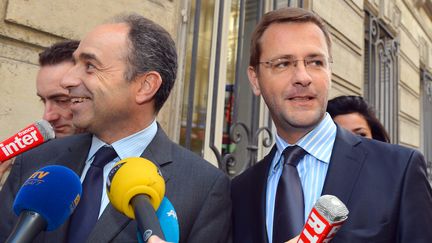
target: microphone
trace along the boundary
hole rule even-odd
[[[163,234],[155,212],[158,208],[164,196],[165,190],[165,184],[160,172],[156,165],[146,159],[138,157],[134,157],[121,160],[114,165],[108,176],[107,185],[107,191],[111,204],[119,211],[128,217],[137,221],[139,231],[145,243],[147,242],[151,235],[156,235],[163,239],[166,237]]]
[[[317,201],[311,211],[299,238],[298,243],[313,243],[330,242],[348,217],[349,212],[346,206],[336,196],[330,195],[322,195]]]
[[[179,225],[178,221],[177,214],[172,204],[168,199],[167,197],[164,197],[157,211],[156,210],[156,214],[158,218],[164,235],[165,235],[165,239],[167,242],[178,243],[180,239],[179,238]]]
[[[71,170],[63,166],[55,165],[51,165],[42,168],[33,173],[24,183],[16,195],[13,207],[15,214],[19,216],[18,221],[15,225],[14,228],[6,241],[8,243],[21,243],[32,242],[35,237],[42,231],[50,231],[54,230],[64,223],[76,207],[80,200],[82,189],[80,178]]]
[[[0,162],[3,162],[20,154],[34,147],[38,146],[51,139],[55,137],[55,133],[50,123],[45,120],[41,120],[28,126],[9,138],[0,143]]]
[[[157,211],[156,212],[157,217],[160,223],[161,228],[167,242],[176,243],[180,242],[179,241],[179,225],[176,212],[172,204],[167,197],[164,197]],[[140,243],[144,243],[144,241],[141,235],[138,231],[138,242]]]

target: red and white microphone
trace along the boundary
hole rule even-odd
[[[348,217],[349,212],[347,208],[342,201],[339,200],[336,196],[330,195],[323,195],[318,199],[310,213],[308,218],[303,229],[299,238],[298,243],[313,243],[330,242]]]
[[[55,137],[55,133],[50,123],[44,120],[42,120],[28,126],[9,138],[0,143],[0,162],[3,162],[20,154],[30,149],[40,145],[49,140]]]

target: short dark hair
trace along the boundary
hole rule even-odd
[[[339,96],[328,101],[327,111],[333,119],[334,118],[339,115],[342,115],[354,113],[358,113],[365,118],[366,121],[371,130],[372,135],[373,139],[385,142],[391,142],[388,134],[383,126],[376,116],[374,108],[369,105],[361,96]]]
[[[129,14],[115,17],[113,20],[114,23],[126,23],[130,28],[128,35],[129,43],[129,52],[127,58],[128,67],[125,73],[125,79],[131,81],[140,75],[150,71],[155,71],[159,73],[162,79],[162,83],[155,95],[155,111],[158,112],[166,101],[175,82],[177,71],[177,54],[174,41],[166,30],[159,25],[148,19],[138,14]]]
[[[269,26],[274,23],[296,22],[297,23],[306,23],[310,22],[316,24],[322,31],[325,37],[328,48],[329,54],[330,59],[331,57],[331,48],[332,44],[330,34],[327,29],[323,21],[319,16],[312,12],[301,8],[292,8],[288,7],[286,8],[282,8],[266,13],[261,19],[257,25],[252,35],[251,41],[250,52],[250,56],[249,65],[255,68],[257,68],[260,61],[261,51],[261,45],[260,41],[262,36]]]
[[[47,48],[39,54],[39,62],[40,66],[53,65],[61,63],[65,61],[68,61],[73,62],[73,55],[72,57],[73,52],[77,49],[79,45],[79,41],[75,40],[69,40],[65,41],[56,43],[51,46]]]

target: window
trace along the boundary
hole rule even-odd
[[[387,131],[390,137],[391,143],[398,143],[398,93],[399,71],[398,54],[399,56],[399,41],[391,35],[391,33],[386,29],[384,24],[377,18],[367,11],[365,19],[366,31],[365,38],[365,77],[364,96],[369,103],[376,109],[377,116]]]
[[[180,144],[202,156],[204,143],[207,105],[210,62],[210,53],[211,47],[215,5],[214,1],[205,1],[197,0],[192,2],[191,11],[191,20],[193,24],[189,25],[188,30],[187,42],[192,44],[187,46],[184,85],[184,93],[182,106]]]
[[[432,184],[432,126],[431,128],[432,120],[432,73],[425,71],[427,70],[422,70],[421,73],[422,99],[422,127],[423,141],[422,145],[423,149],[422,149],[427,163],[428,175],[429,182]]]

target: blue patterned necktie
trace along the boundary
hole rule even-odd
[[[301,183],[296,166],[306,153],[301,147],[296,145],[287,147],[283,152],[284,158],[283,170],[279,180],[276,194],[274,214],[273,231],[273,243],[279,243],[288,241],[298,235],[302,230],[304,223],[304,203],[303,192]]]
[[[101,201],[103,188],[103,167],[117,157],[115,150],[111,147],[104,146],[97,151],[93,161],[89,168],[82,184],[83,188],[82,197],[77,207],[71,217],[68,232],[68,243],[79,243],[86,242],[87,238],[97,222],[101,205]]]

